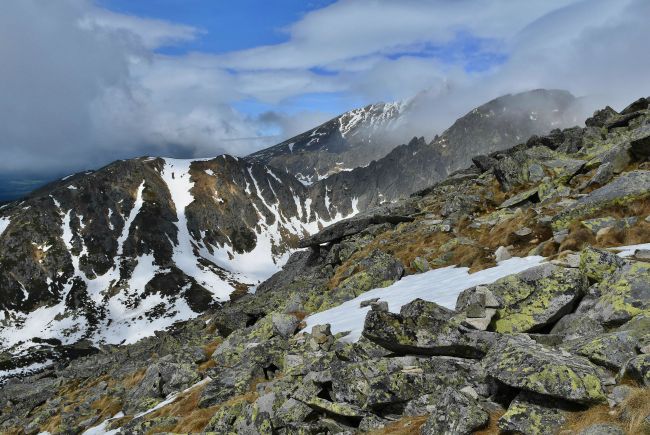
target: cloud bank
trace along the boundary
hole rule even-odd
[[[323,96],[345,107],[379,101],[414,98],[421,110],[412,134],[433,136],[471,108],[499,95],[542,87],[566,89],[585,99],[589,111],[608,103],[618,109],[639,96],[650,95],[650,57],[645,46],[650,38],[650,2],[643,0],[429,0],[343,0],[307,14],[285,29],[287,42],[228,53],[190,52],[166,55],[163,47],[180,46],[201,38],[222,37],[215,29],[201,29],[166,21],[120,14],[101,8],[89,0],[17,0],[5,2],[0,17],[0,151],[0,173],[58,173],[102,165],[114,159],[142,155],[207,156],[226,152],[240,156],[287,138],[334,115],[332,106],[318,106]],[[313,104],[305,106],[310,96],[320,96]],[[245,110],[247,103],[265,110]]]

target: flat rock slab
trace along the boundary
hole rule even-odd
[[[417,213],[417,209],[409,202],[397,205],[376,208],[367,212],[341,221],[327,227],[318,233],[304,239],[299,242],[299,247],[304,248],[312,246],[317,246],[326,243],[334,242],[359,233],[372,225],[384,224],[385,223],[395,224],[403,222],[410,222],[415,219],[411,214]]]
[[[532,392],[549,396],[568,401],[580,403],[594,403],[606,401],[606,397],[601,384],[599,369],[585,358],[546,347],[525,336],[520,335],[502,336],[481,361],[488,375],[509,386]]]

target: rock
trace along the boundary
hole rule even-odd
[[[563,343],[562,348],[586,357],[595,364],[617,371],[621,369],[630,358],[636,356],[636,352],[637,340],[627,331],[621,331],[602,334],[594,338],[580,339]]]
[[[553,323],[570,311],[574,305],[585,293],[588,285],[586,278],[577,269],[566,269],[547,263],[527,270],[523,272],[500,279],[487,287],[494,295],[499,302],[500,307],[497,311],[494,323],[494,330],[501,333],[518,332],[533,332]]]
[[[459,312],[465,310],[470,304],[478,302],[486,308],[500,308],[501,304],[487,286],[480,285],[462,291],[458,296],[455,310]]]
[[[571,313],[561,318],[554,326],[551,331],[551,334],[563,336],[566,341],[569,341],[581,338],[592,337],[605,331],[600,323],[581,313]]]
[[[492,333],[478,331],[463,331],[459,328],[461,319],[452,319],[454,312],[434,303],[417,299],[402,307],[399,314],[377,311],[371,311],[367,314],[364,325],[363,336],[385,348],[394,352],[425,355],[442,355],[478,358],[482,356],[490,345],[494,338]]]
[[[611,393],[608,396],[608,401],[611,407],[617,406],[624,402],[630,395],[634,391],[631,387],[627,385],[618,385],[613,388]]]
[[[469,435],[475,430],[480,428],[486,425],[489,419],[488,413],[481,408],[476,401],[452,388],[446,388],[440,400],[420,431],[421,435]]]
[[[475,389],[470,386],[462,387],[459,391],[474,400],[478,400],[479,398],[478,394],[475,390]]]
[[[553,234],[553,241],[558,244],[561,244],[567,238],[569,233],[568,229],[562,229],[564,230],[554,231]]]
[[[650,157],[650,126],[647,125],[635,131],[634,130],[632,137],[630,141],[630,146],[632,155],[637,159],[641,161]]]
[[[411,263],[411,267],[415,270],[420,273],[426,272],[426,271],[430,270],[430,266],[428,262],[425,258],[420,257],[416,257]]]
[[[606,326],[618,326],[641,314],[650,314],[650,264],[643,262],[633,262],[624,265],[621,269],[610,275],[598,284],[600,295],[595,304],[587,313],[590,317]]]
[[[508,433],[520,433],[530,435],[555,435],[561,426],[566,422],[566,418],[557,400],[553,400],[542,396],[531,393],[519,393],[510,404],[507,411],[498,421],[498,425],[501,430]]]
[[[589,118],[584,122],[587,127],[603,127],[611,120],[615,118],[619,115],[615,110],[608,106],[603,109],[594,112],[593,116]]]
[[[489,309],[484,309],[484,316],[475,318],[467,318],[463,320],[462,324],[470,328],[482,331],[486,331],[488,328],[497,310],[492,308],[487,308]]]
[[[528,201],[534,203],[539,202],[538,189],[536,186],[535,188],[524,191],[511,197],[498,206],[499,209],[508,208],[520,205]]]
[[[648,109],[649,102],[647,98],[642,97],[632,103],[620,112],[621,115],[625,115],[643,110]]]
[[[278,335],[287,338],[293,335],[296,331],[300,322],[294,315],[286,314],[279,314],[277,313],[272,315],[272,320],[273,326]]]
[[[582,430],[578,435],[626,435],[626,432],[621,428],[617,426],[603,423],[599,423],[590,426]]]
[[[472,157],[472,161],[482,173],[492,169],[498,162],[497,160],[491,157],[483,155]]]
[[[370,304],[371,308],[372,311],[383,312],[388,312],[389,310],[388,303],[385,301],[378,301]]]
[[[316,411],[328,414],[342,417],[353,418],[360,420],[367,414],[358,407],[344,402],[333,402],[317,397],[312,397],[305,403]]]
[[[628,361],[625,367],[625,374],[631,378],[635,380],[640,384],[647,387],[650,386],[650,355],[646,354],[642,354]]]
[[[634,251],[633,257],[634,259],[642,261],[650,261],[650,249],[638,249]]]
[[[323,325],[316,325],[312,327],[311,335],[309,341],[310,345],[313,350],[318,350],[320,349],[328,351],[331,346],[334,342],[334,337],[332,336],[330,323]]]
[[[374,303],[380,300],[378,299],[380,298],[372,298],[360,302],[360,308],[363,308],[369,306]]]
[[[606,184],[613,178],[614,174],[614,168],[613,164],[608,162],[609,163],[604,163],[599,166],[594,174],[584,187],[593,186],[593,185],[602,186]]]
[[[396,224],[403,222],[411,222],[415,219],[409,215],[418,212],[412,204],[399,204],[404,209],[396,209],[394,205],[378,207],[348,219],[343,220],[327,227],[315,235],[302,239],[299,243],[299,248],[304,248],[334,242],[359,233],[372,225],[376,225],[385,223]]]
[[[594,403],[601,402],[606,400],[597,368],[590,363],[586,358],[560,352],[539,344],[527,337],[521,335],[501,336],[496,344],[492,347],[483,359],[482,364],[487,374],[506,385],[523,390],[578,403]]]
[[[617,255],[610,252],[590,247],[583,249],[580,256],[580,269],[590,280],[600,282],[607,276],[615,272],[623,266],[625,262],[622,258]]]
[[[500,246],[495,252],[495,261],[498,263],[509,259],[513,257],[512,256],[506,247]]]
[[[552,225],[554,230],[568,228],[571,222],[584,216],[595,212],[603,208],[614,205],[623,205],[633,201],[643,199],[650,196],[650,171],[637,170],[624,173],[609,183],[580,198],[555,216]]]
[[[314,412],[312,408],[302,402],[292,398],[288,398],[275,412],[275,419],[280,422],[279,426],[294,422],[304,422],[308,416]]]

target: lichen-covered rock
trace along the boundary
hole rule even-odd
[[[500,303],[501,308],[497,309],[496,315],[493,319],[493,327],[496,332],[504,333],[536,331],[556,321],[571,310],[575,303],[586,291],[588,284],[586,278],[576,269],[562,268],[548,263],[530,269],[526,271],[500,279],[487,287]]]
[[[399,314],[373,310],[367,313],[364,325],[363,336],[387,349],[399,353],[408,353],[426,355],[442,355],[480,358],[487,350],[495,338],[492,333],[474,330],[465,330],[460,325],[464,316],[455,316],[454,312],[433,302],[417,299],[402,307]]]
[[[625,261],[620,257],[610,252],[590,247],[587,247],[580,252],[580,269],[590,280],[600,282],[607,276],[614,273],[624,265]]]
[[[463,359],[440,357],[426,358],[399,357],[393,358],[371,359],[349,364],[340,363],[334,367],[336,375],[332,380],[332,394],[334,400],[353,404],[365,410],[379,409],[392,405],[405,403],[428,394],[438,394],[444,386],[452,386],[459,389],[467,385],[474,385],[479,391],[486,391],[484,375],[481,369]]]
[[[600,296],[593,307],[586,313],[592,318],[607,326],[618,326],[641,314],[650,314],[650,263],[638,262],[633,262],[624,265],[620,270],[604,279],[599,285]]]
[[[633,335],[626,331],[613,332],[600,335],[594,338],[579,339],[569,342],[564,343],[562,347],[572,352],[586,357],[595,364],[614,370],[618,370],[625,365],[626,362],[637,354],[636,350],[638,342]]]
[[[509,386],[532,392],[580,403],[591,403],[605,401],[605,397],[600,378],[601,372],[585,358],[561,352],[544,346],[525,336],[520,335],[502,336],[482,360],[483,367],[488,375]]]
[[[563,406],[555,400],[550,400],[546,397],[537,395],[532,393],[519,393],[516,397],[510,404],[506,413],[499,419],[498,424],[500,429],[508,433],[519,433],[529,435],[555,435],[566,420],[564,413],[561,408]]]
[[[489,419],[488,413],[480,407],[478,403],[473,399],[453,388],[446,388],[440,398],[433,411],[420,431],[421,435],[469,435],[475,430],[480,428],[486,425]]]

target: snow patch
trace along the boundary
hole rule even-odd
[[[330,323],[332,334],[348,331],[351,332],[341,340],[349,342],[356,342],[361,336],[366,314],[371,307],[360,308],[360,302],[375,298],[388,302],[390,312],[399,312],[401,307],[418,298],[435,303],[454,310],[458,295],[463,290],[478,285],[491,283],[503,277],[523,271],[539,264],[545,258],[540,256],[532,256],[522,258],[516,257],[502,262],[494,267],[470,274],[465,267],[457,268],[452,266],[433,270],[424,273],[408,276],[387,287],[374,289],[331,309],[307,317],[304,332],[309,332],[314,325]]]
[[[1,219],[0,217],[0,236],[2,236],[2,235],[7,228],[11,222],[10,218],[6,217],[2,217]]]

